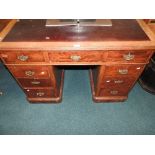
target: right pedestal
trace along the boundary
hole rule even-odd
[[[90,77],[91,85],[93,100],[96,102],[119,102],[124,101],[128,98],[128,94],[140,75],[144,68],[144,65],[138,64],[140,65],[132,65],[126,64],[124,65],[107,65],[95,67],[91,69],[90,70]]]

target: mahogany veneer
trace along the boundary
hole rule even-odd
[[[8,68],[26,94],[27,98],[30,102],[60,102],[62,98],[62,94],[64,75],[63,69],[57,66],[72,65],[88,65],[92,66],[90,70],[90,77],[93,99],[97,102],[106,102],[123,101],[128,98],[128,94],[141,74],[152,55],[155,48],[155,36],[146,24],[141,20],[112,20],[113,27],[80,27],[79,30],[76,26],[60,27],[45,27],[46,20],[23,20],[17,21],[13,20],[8,22],[7,26],[2,26],[5,30],[2,41],[0,44],[0,55],[3,62]],[[9,23],[11,26],[8,27]]]

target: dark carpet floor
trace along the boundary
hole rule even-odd
[[[92,100],[89,78],[88,70],[86,69],[83,70],[79,69],[69,70],[68,68],[65,72],[65,80],[63,92],[63,100],[61,104],[29,104],[25,98],[25,95],[7,70],[4,66],[0,65],[0,88],[3,92],[3,94],[0,98],[0,134],[44,134],[59,134],[64,135],[69,134],[78,134],[82,135],[84,134],[88,135],[93,134],[97,135],[101,134],[155,134],[155,96],[145,92],[137,83],[130,93],[128,100],[123,103],[115,103],[95,104]]]

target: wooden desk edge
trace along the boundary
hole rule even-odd
[[[17,21],[16,19],[14,19],[10,20],[10,21],[0,33],[0,41],[4,41],[3,40],[5,37],[10,31],[13,27]]]
[[[155,35],[152,31],[148,25],[149,24],[147,24],[142,20],[137,19],[137,21],[141,27],[147,35],[151,41],[155,41]]]

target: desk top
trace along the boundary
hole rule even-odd
[[[20,42],[25,41],[23,42],[39,41],[43,42],[52,41],[132,41],[150,40],[149,39],[148,37],[139,25],[136,20],[112,20],[112,26],[108,26],[102,27],[101,26],[95,27],[93,26],[81,27],[73,26],[48,27],[45,26],[46,20],[19,20],[21,21],[17,22],[13,28],[6,37],[3,41],[6,42]]]
[[[93,27],[89,26],[85,27],[81,27],[77,30],[76,26],[52,27],[45,27],[46,20],[38,20],[11,20],[7,26],[6,30],[1,36],[2,40],[0,43],[0,49],[2,50],[11,49],[15,50],[16,49],[49,50],[123,50],[155,49],[155,34],[150,30],[148,26],[145,22],[141,20],[129,19],[117,20],[119,19],[112,20],[112,27]]]

